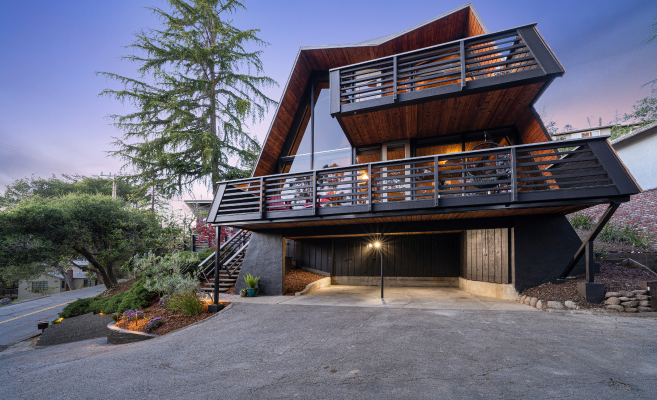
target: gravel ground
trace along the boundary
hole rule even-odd
[[[641,289],[640,281],[657,280],[657,274],[642,268],[636,268],[624,266],[619,263],[614,263],[605,261],[601,261],[601,273],[595,275],[595,282],[605,283],[605,291],[629,291]],[[585,276],[584,275],[571,279],[567,283],[555,284],[548,283],[524,291],[520,294],[538,298],[544,301],[558,301],[563,303],[568,300],[574,301],[577,305],[584,309],[599,308],[604,308],[605,304],[598,304],[590,303],[580,298],[577,291],[577,283],[586,281]]]
[[[216,315],[190,327],[148,341],[111,347],[100,339],[34,350],[23,348],[0,354],[0,399],[69,398],[119,399],[128,398],[152,399],[171,398],[272,399],[309,398],[331,399],[354,398],[375,399],[398,398],[421,399],[502,399],[595,398],[608,399],[653,398],[657,387],[657,344],[654,340],[657,327],[655,319],[517,311],[513,312],[403,309],[351,307],[303,306],[236,303]],[[81,384],[80,377],[93,380],[93,384]]]

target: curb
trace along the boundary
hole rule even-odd
[[[116,322],[112,322],[107,325],[107,327],[110,331],[107,336],[107,344],[126,344],[141,341],[147,340],[158,337],[158,335],[141,332],[132,331],[120,328],[115,326]]]
[[[331,285],[331,279],[332,278],[328,277],[327,278],[323,278],[309,284],[300,292],[295,293],[295,296],[299,296],[304,295],[311,293],[320,289]]]

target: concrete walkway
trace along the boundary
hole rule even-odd
[[[58,313],[62,311],[66,304],[81,298],[89,297],[103,292],[105,288],[104,284],[98,286],[80,289],[23,301],[0,307],[0,351],[4,348],[18,342],[35,336],[41,332],[37,328],[38,321],[52,321],[58,317]]]
[[[473,295],[457,288],[409,287],[396,287],[384,288],[384,298],[380,299],[380,287],[366,286],[347,286],[333,285],[319,290],[308,295],[296,297],[285,304],[302,305],[316,305],[368,307],[411,308],[437,310],[474,310],[521,311],[537,311],[536,309],[511,301]]]

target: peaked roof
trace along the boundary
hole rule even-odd
[[[309,80],[312,71],[324,71],[346,65],[358,63],[439,44],[463,38],[489,33],[471,2],[403,31],[353,44],[301,47],[298,53],[267,135],[252,176],[268,175],[273,172]]]
[[[655,121],[620,137],[610,142],[615,148],[619,148],[628,145],[632,144],[636,140],[638,140],[657,134],[657,121]]]

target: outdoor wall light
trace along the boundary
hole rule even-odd
[[[372,244],[370,242],[367,247],[370,248],[372,248]]]
[[[380,248],[381,244],[381,243],[377,241],[377,242],[374,243],[374,245],[376,248]]]
[[[363,180],[367,180],[369,179],[369,175],[368,177],[367,173],[363,173],[359,178],[359,179]]]

